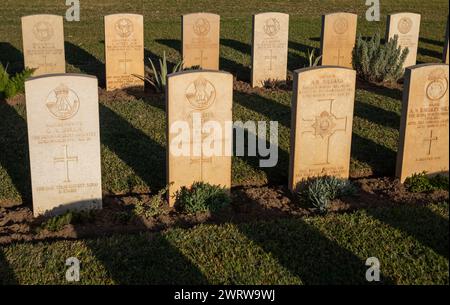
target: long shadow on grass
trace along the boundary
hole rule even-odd
[[[408,208],[408,213],[406,213],[400,209],[391,208],[393,209],[368,209],[368,214],[384,223],[401,231],[415,238],[423,245],[433,249],[436,253],[449,259],[449,220],[438,215],[425,206],[412,206]],[[374,196],[370,194],[365,194],[369,196]]]
[[[23,53],[16,48],[14,46],[7,42],[0,42],[0,63],[2,63],[4,67],[8,66],[8,71],[11,75],[17,72],[22,71],[24,67],[23,58]]]
[[[343,248],[335,242],[326,237],[318,230],[299,218],[286,217],[282,219],[279,218],[273,221],[267,222],[255,222],[247,224],[238,224],[239,228],[242,233],[255,242],[266,252],[271,254],[277,261],[294,275],[299,277],[304,284],[314,285],[333,284],[367,284],[365,277],[365,273],[367,269],[363,260],[351,252]],[[391,283],[391,279],[383,275],[381,277],[384,283]],[[243,199],[244,201],[252,201],[249,197]],[[260,213],[268,213],[265,209]]]
[[[240,92],[234,91],[234,102],[250,110],[254,111],[263,115],[272,121],[277,121],[281,125],[290,128],[291,110],[289,106],[281,104],[275,101],[262,96],[256,94]]]
[[[314,47],[310,46],[300,43],[292,41],[289,41],[288,44],[289,49],[294,50],[303,54],[304,54],[304,56],[300,56],[291,52],[289,52],[288,57],[288,68],[290,71],[294,71],[309,66],[309,59],[305,57],[308,53],[314,51],[315,56],[320,56],[319,52],[320,52],[319,48]]]
[[[220,70],[226,71],[231,73],[239,80],[248,82],[250,79],[250,68],[243,65],[232,60],[220,56],[219,63]],[[156,42],[171,48],[177,51],[181,54],[181,41],[176,39],[157,39]]]
[[[378,95],[401,101],[403,93],[402,90],[394,88],[390,88],[362,81],[358,79],[357,82],[357,88]]]
[[[103,88],[105,87],[105,64],[98,59],[87,51],[80,47],[70,42],[65,41],[65,46],[66,58],[67,62],[77,68],[84,73],[96,76],[99,81],[99,86]]]
[[[359,117],[378,124],[387,127],[395,129],[399,129],[400,123],[400,116],[396,113],[382,109],[382,108],[356,100],[355,103],[354,114]]]
[[[396,158],[396,152],[382,145],[376,143],[369,139],[364,138],[354,133],[353,132],[352,139],[351,157],[370,166],[371,169],[374,175],[385,175],[389,176],[394,175]]]
[[[1,246],[0,249],[0,285],[14,285],[18,284],[18,282],[14,273],[14,272],[5,258]]]
[[[27,126],[25,121],[12,106],[0,101],[0,165],[6,170],[16,189],[22,197],[22,202],[25,202],[31,199],[31,182],[29,166],[27,132]]]
[[[442,60],[443,56],[442,50],[441,52],[427,49],[423,48],[418,48],[418,54],[420,54],[424,56],[427,56],[432,57],[437,59]]]
[[[208,283],[206,279],[198,268],[191,263],[177,248],[170,244],[162,234],[157,233],[153,234],[125,235],[118,235],[106,238],[90,240],[85,242],[97,259],[101,261],[103,265],[108,271],[116,283],[121,284],[176,284],[181,285],[204,284]]]
[[[137,175],[150,187],[152,191],[162,189],[165,184],[165,159],[166,157],[164,148],[145,134],[142,130],[137,129],[109,108],[101,104],[100,105],[101,139],[102,143],[112,151],[128,165],[132,168]]]
[[[421,42],[429,44],[435,44],[433,45],[444,47],[444,41],[432,39],[421,37],[419,39],[420,43]]]

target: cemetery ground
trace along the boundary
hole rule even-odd
[[[104,210],[50,221],[46,218],[32,219],[31,194],[24,95],[0,102],[0,283],[65,283],[65,260],[75,255],[82,263],[80,284],[143,283],[170,284],[306,284],[365,283],[365,259],[376,256],[381,262],[381,279],[384,284],[449,284],[449,220],[448,189],[419,193],[410,192],[394,178],[401,109],[402,87],[388,87],[358,81],[355,103],[350,176],[357,189],[356,195],[333,201],[329,213],[323,216],[297,200],[287,189],[289,158],[291,86],[253,89],[249,86],[251,55],[251,15],[262,11],[278,11],[290,14],[288,67],[290,71],[308,66],[307,52],[320,46],[321,15],[337,11],[358,13],[358,32],[365,36],[384,32],[386,13],[414,10],[422,15],[418,63],[441,62],[448,7],[448,1],[382,0],[382,22],[365,22],[365,1],[255,1],[189,1],[134,1],[130,3],[115,0],[101,1],[82,1],[81,22],[64,23],[67,71],[96,75],[100,82],[100,116]],[[255,157],[233,157],[232,178],[232,204],[220,212],[187,215],[166,207],[155,218],[135,214],[135,206],[146,202],[166,185],[166,124],[164,95],[148,90],[142,94],[130,91],[105,92],[103,16],[119,12],[144,13],[145,57],[155,60],[165,52],[172,65],[180,60],[180,15],[197,11],[213,12],[221,15],[220,68],[235,75],[233,110],[234,121],[279,121],[279,162],[275,168],[260,168]],[[4,0],[0,21],[0,60],[11,72],[23,69],[20,16],[39,13],[65,14],[64,1],[36,1],[31,7],[26,0]]]

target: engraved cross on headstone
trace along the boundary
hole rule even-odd
[[[337,64],[339,67],[342,63],[341,60],[343,61],[345,58],[345,56],[341,55],[341,50],[339,47],[337,56],[334,57],[337,58],[337,62],[338,60]]]
[[[316,148],[314,156],[314,165],[324,165],[329,164],[330,140],[333,135],[338,132],[347,132],[347,117],[340,118],[335,116],[333,112],[333,105],[334,99],[316,100],[316,113],[313,119],[302,119],[302,134],[311,134],[315,139],[315,144]]]
[[[267,60],[271,61],[269,63],[269,71],[272,71],[273,67],[273,60],[276,60],[277,58],[278,57],[273,55],[273,50],[270,50],[270,56],[265,56],[264,58],[267,62]]]
[[[128,74],[127,69],[128,65],[127,64],[131,62],[132,62],[132,60],[127,58],[127,52],[124,52],[124,58],[119,60],[119,64],[120,63],[123,65],[124,69],[123,75],[124,74]]]
[[[199,49],[200,55],[200,56],[195,58],[196,61],[200,61],[200,67],[203,67],[203,64],[205,60],[206,62],[207,58],[204,54],[204,50],[202,48],[200,51]]]
[[[424,142],[428,143],[428,153],[426,154],[431,155],[431,153],[432,145],[433,141],[438,141],[438,137],[437,136],[433,137],[433,129],[432,131],[431,129],[429,138],[426,138],[425,137]]]
[[[78,162],[78,156],[69,156],[68,151],[68,146],[66,145],[64,145],[64,156],[62,157],[55,157],[54,159],[54,163],[65,163],[66,177],[64,181],[65,182],[70,182],[69,167],[69,162]]]

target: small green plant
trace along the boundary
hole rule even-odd
[[[314,67],[318,66],[322,57],[320,54],[320,56],[316,56],[315,51],[316,53],[316,49],[308,49],[307,54],[309,63],[309,67]]]
[[[352,183],[346,179],[342,179],[330,176],[323,176],[309,179],[303,182],[299,186],[298,196],[303,200],[310,204],[319,210],[319,212],[324,213],[328,211],[330,202],[333,200],[343,196],[350,196],[354,194],[356,190]]]
[[[403,77],[404,71],[403,65],[409,53],[409,49],[407,48],[402,49],[398,44],[398,37],[397,35],[384,44],[381,43],[381,38],[379,33],[377,33],[370,40],[363,39],[360,34],[358,38],[353,53],[352,62],[353,60],[353,66],[360,78],[375,83],[386,83],[395,84]]]
[[[410,177],[405,180],[405,186],[407,190],[414,193],[418,193],[431,192],[435,190],[449,190],[449,177],[442,175],[436,175],[431,177],[426,174],[426,172],[421,172],[423,173],[414,174]]]
[[[148,218],[154,217],[159,215],[163,213],[163,209],[165,204],[166,204],[165,197],[169,189],[169,186],[166,186],[165,188],[159,191],[156,195],[152,196],[148,202],[138,201],[135,206],[134,211],[135,215],[142,216]]]
[[[64,213],[64,214],[52,217],[47,220],[40,225],[40,229],[45,229],[49,231],[55,232],[60,230],[64,228],[64,226],[71,224],[73,225],[82,223],[91,222],[94,220],[95,216],[93,211],[68,211]]]
[[[166,82],[168,73],[168,69],[167,60],[165,52],[164,51],[163,57],[159,59],[159,71],[157,70],[155,65],[149,57],[149,61],[151,65],[151,75],[148,77],[144,76],[134,75],[134,76],[143,80],[149,83],[153,87],[154,87],[157,92],[160,93],[164,92],[166,87]],[[183,61],[179,61],[172,69],[172,74],[183,70]]]
[[[175,194],[176,200],[176,205],[180,210],[190,214],[198,212],[216,212],[231,203],[231,199],[226,189],[217,185],[212,185],[202,182],[196,182],[189,188],[183,187]]]
[[[5,68],[0,62],[0,98],[11,98],[15,96],[20,93],[24,93],[24,83],[26,79],[32,75],[35,69],[26,69],[21,72],[17,73],[12,77],[7,71],[7,67]]]

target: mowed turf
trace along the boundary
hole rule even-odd
[[[380,261],[381,284],[449,284],[448,237],[448,204],[434,204],[427,207],[398,207],[390,209],[370,209],[350,214],[332,215],[302,219],[281,219],[268,222],[241,224],[201,225],[191,229],[171,229],[161,233],[148,233],[137,235],[119,235],[88,240],[46,242],[14,244],[0,248],[0,284],[67,284],[65,277],[66,269],[65,262],[68,257],[77,257],[81,261],[80,284],[330,284],[366,284],[366,258],[375,257]]]
[[[145,48],[146,58],[157,58],[165,52],[172,63],[180,60],[180,14],[207,10],[221,15],[221,42],[220,63],[221,69],[231,72],[240,80],[248,81],[250,76],[251,30],[251,14],[264,11],[277,11],[290,13],[289,64],[290,71],[307,66],[306,52],[310,49],[320,47],[321,14],[339,11],[355,12],[359,15],[358,32],[365,36],[371,35],[376,32],[384,33],[386,13],[406,11],[413,7],[414,11],[422,14],[421,37],[418,62],[439,62],[442,54],[448,4],[446,0],[418,1],[382,1],[382,22],[367,22],[364,17],[366,8],[363,1],[301,1],[213,1],[146,1],[102,1],[86,0],[81,3],[81,22],[65,22],[66,55],[68,72],[81,72],[99,76],[100,83],[104,83],[104,57],[103,16],[110,13],[127,12],[143,13],[145,17]],[[105,192],[124,193],[131,191],[155,191],[165,185],[165,153],[166,147],[164,98],[155,96],[134,101],[104,100],[100,109],[102,154],[103,188]],[[392,89],[380,88],[360,89],[356,95],[351,165],[351,176],[393,175],[395,166],[401,105],[401,91]],[[233,184],[286,184],[288,171],[291,91],[248,93],[236,90],[234,94],[234,120],[252,120],[279,121],[279,161],[276,167],[262,170],[256,157],[233,158]],[[0,201],[20,201],[30,198],[25,109],[22,105],[11,107],[0,103]],[[27,1],[21,0],[6,0],[2,6],[0,22],[0,61],[14,71],[23,67],[20,16],[43,13],[65,14],[66,7],[64,1],[54,0]]]

